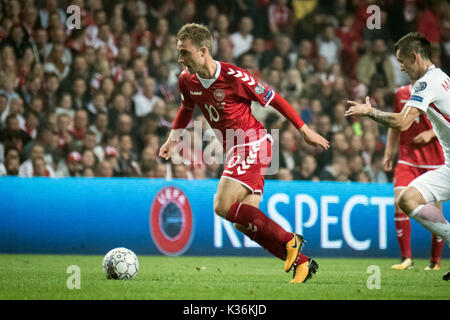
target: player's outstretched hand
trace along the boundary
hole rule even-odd
[[[347,101],[347,106],[349,106],[348,110],[345,112],[345,116],[364,116],[370,113],[372,108],[369,97],[366,97],[365,102],[366,103],[358,103],[354,101]]]
[[[434,130],[428,130],[420,133],[413,138],[413,143],[420,144],[426,144],[432,140],[435,136],[435,133],[432,131]]]
[[[303,137],[308,144],[314,146],[320,146],[324,148],[326,151],[329,147],[329,142],[323,137],[322,136],[311,129],[305,124],[300,129],[301,134],[302,133]]]

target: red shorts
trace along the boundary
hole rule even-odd
[[[258,193],[263,194],[264,180],[265,173],[270,164],[272,155],[271,142],[272,139],[270,135],[267,135],[257,141],[235,146],[228,151],[225,162],[225,167],[222,176],[228,179],[234,180],[240,183],[249,189],[253,193]]]
[[[434,170],[437,168],[429,168],[417,167],[409,165],[402,163],[398,163],[395,169],[394,176],[394,188],[403,187],[407,187],[413,180],[426,172],[431,171],[429,170]]]

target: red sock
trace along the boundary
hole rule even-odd
[[[247,236],[252,240],[256,242],[262,246],[266,250],[278,258],[284,261],[285,259],[285,254],[283,246],[281,251],[279,248],[279,244],[272,241],[261,238],[261,236],[256,233],[251,231],[247,228],[246,228],[241,225],[236,225],[236,228]],[[300,252],[296,262],[297,265],[301,264],[308,261],[308,257]]]
[[[395,226],[397,238],[399,245],[402,257],[408,258],[412,258],[411,249],[411,224],[409,219],[407,215],[402,212],[395,212]]]
[[[252,240],[259,244],[261,247],[271,253],[271,254],[284,261],[285,259],[285,255],[284,250],[279,249],[280,245],[279,244],[272,241],[267,241],[255,232],[253,232],[247,228],[241,225],[236,225],[237,230],[238,230],[243,233]]]
[[[445,242],[434,234],[432,234],[431,254],[430,262],[436,263],[436,264],[440,262],[440,259],[444,243]]]
[[[301,253],[299,253],[299,255],[295,263],[296,265],[300,265],[307,261],[308,261],[309,258],[303,254]]]
[[[228,221],[242,225],[245,229],[237,229],[244,233],[249,237],[275,256],[282,260],[285,260],[285,253],[284,244],[293,238],[292,234],[286,231],[274,221],[269,218],[261,211],[257,208],[249,205],[236,202],[230,209],[227,218]]]

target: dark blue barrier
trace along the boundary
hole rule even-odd
[[[158,179],[98,178],[69,178],[61,179],[0,177],[0,253],[11,253],[104,254],[111,248],[122,246],[130,248],[138,254],[199,255],[266,255],[264,251],[233,228],[231,224],[213,214],[213,198],[216,191],[218,180],[191,181],[181,180],[167,181]],[[392,184],[368,184],[321,182],[288,182],[267,180],[260,209],[278,222],[285,229],[303,234],[307,240],[305,253],[312,256],[373,257],[399,257],[399,252],[395,232]],[[420,257],[429,257],[431,234],[412,220],[412,240],[413,256]],[[450,205],[446,203],[443,210],[449,220]],[[446,245],[442,256],[447,258],[450,251]]]

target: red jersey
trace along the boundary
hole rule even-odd
[[[180,74],[179,81],[179,87],[182,99],[182,108],[193,110],[197,106],[200,108],[206,119],[212,128],[218,130],[222,136],[216,134],[217,138],[222,142],[225,151],[234,145],[256,140],[263,135],[267,134],[264,127],[252,114],[251,105],[252,101],[256,101],[265,106],[269,104],[275,95],[274,91],[262,84],[257,82],[251,74],[244,70],[231,64],[217,61],[217,69],[215,75],[212,79],[202,79],[196,74],[192,74],[186,69]],[[241,140],[227,141],[227,130],[232,129],[228,134],[232,134],[236,135],[243,131],[245,140]]]
[[[425,114],[421,114],[413,123],[408,130],[401,132],[400,137],[398,162],[401,163],[412,166],[424,168],[433,168],[444,164],[444,157],[442,148],[437,138],[433,138],[428,144],[418,144],[413,142],[414,137],[415,137],[422,132],[432,129],[432,126]],[[404,106],[411,96],[411,84],[400,88],[396,91],[393,112],[400,113]]]

